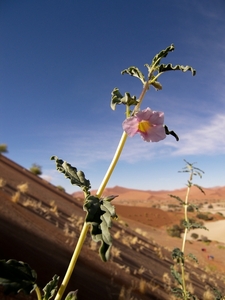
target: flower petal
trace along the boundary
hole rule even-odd
[[[166,135],[164,126],[164,113],[162,112],[153,111],[149,108],[146,108],[146,109],[138,112],[133,116],[126,119],[123,123],[123,128],[125,132],[126,132],[128,136],[133,137],[136,133],[140,133],[141,136],[145,141],[150,142],[157,142],[166,138]],[[144,125],[149,124],[149,127]]]
[[[125,120],[122,125],[122,126],[124,130],[127,134],[128,136],[132,137],[137,133],[138,129],[138,125],[139,123],[136,117],[134,116],[135,117],[130,117]]]
[[[157,142],[166,138],[165,130],[163,126],[159,125],[160,126],[155,126],[151,128],[151,130],[146,133],[144,133],[144,134],[140,132],[141,135],[144,140],[148,142]]]

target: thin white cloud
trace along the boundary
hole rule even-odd
[[[180,139],[179,143],[175,144],[168,142],[166,144],[176,149],[171,152],[172,156],[179,155],[210,155],[225,154],[225,138],[224,140],[225,134],[225,115],[221,114],[217,114],[210,120],[205,120],[203,125],[200,128],[192,130],[181,135],[181,139]]]

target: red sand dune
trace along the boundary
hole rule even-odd
[[[186,195],[187,188],[184,188],[171,191],[169,190],[153,191],[147,190],[145,191],[141,190],[124,188],[119,186],[116,186],[112,188],[106,188],[104,191],[103,196],[118,195],[113,201],[113,203],[118,204],[123,204],[135,206],[152,206],[153,204],[176,203],[178,202],[169,196],[170,194],[175,195],[179,197],[184,200]],[[223,187],[203,188],[205,194],[200,191],[197,187],[193,186],[190,191],[189,200],[195,202],[203,202],[208,201],[213,202],[225,200],[225,186]],[[83,198],[83,192],[77,192],[72,195],[78,198]],[[94,194],[98,191],[94,190],[93,189],[92,194]]]

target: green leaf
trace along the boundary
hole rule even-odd
[[[204,195],[205,193],[201,186],[197,185],[198,184],[193,184],[193,186],[197,187]]]
[[[199,211],[199,207],[197,205],[193,204],[188,204],[188,207],[192,207],[194,210]]]
[[[56,275],[54,275],[52,280],[43,288],[44,294],[42,298],[44,300],[48,300],[52,298],[56,292],[57,291],[59,279],[60,277]]]
[[[69,292],[65,299],[66,300],[78,300],[77,294],[78,292],[78,290],[74,291]]]
[[[171,266],[171,273],[174,278],[178,283],[179,284],[182,286],[182,278],[180,274],[181,273],[179,273],[175,270],[173,266]]]
[[[184,170],[178,172],[188,172],[194,174],[192,175],[196,175],[200,176],[201,179],[203,173],[205,172],[200,169],[196,167],[194,167],[194,164],[196,163],[190,163],[184,159],[184,160],[186,164],[186,166],[182,169]]]
[[[149,65],[146,64],[145,66],[150,70],[151,66],[153,66],[155,67],[155,66],[159,65],[160,62],[162,58],[165,58],[168,54],[170,52],[174,51],[174,49],[175,49],[173,44],[170,45],[170,46],[163,50],[162,50],[157,54],[155,56],[152,61],[152,63],[150,67]]]
[[[215,300],[224,300],[225,299],[225,295],[223,296],[221,292],[221,291],[216,288],[213,288],[213,292],[215,296]]]
[[[159,74],[160,73],[168,71],[172,71],[179,70],[183,72],[190,71],[191,71],[193,76],[197,75],[196,74],[196,70],[194,69],[190,66],[177,65],[173,66],[170,62],[170,64],[161,64],[158,69]]]
[[[60,172],[64,174],[66,178],[70,179],[72,185],[75,185],[80,187],[84,192],[84,193],[89,195],[90,193],[89,191],[91,187],[90,182],[90,181],[85,178],[85,174],[81,171],[76,171],[78,170],[74,167],[73,167],[68,163],[67,162],[60,159],[59,160],[57,156],[53,156],[52,155],[51,160],[55,160],[56,164],[56,169]]]
[[[111,100],[111,109],[114,110],[116,109],[116,105],[121,104],[121,100],[123,97],[121,93],[120,93],[118,88],[114,88],[111,94],[112,95]]]
[[[136,100],[136,96],[131,97],[129,93],[125,93],[125,94],[124,98],[119,91],[119,89],[115,87],[111,94],[112,95],[111,100],[111,109],[114,110],[116,109],[116,105],[124,104],[125,105],[130,107],[130,106],[134,105],[134,106],[138,104],[139,102],[140,101]]]
[[[111,219],[117,217],[116,214],[115,209],[111,202],[116,196],[111,196],[106,198],[100,199],[98,197],[90,195],[86,199],[84,205],[84,210],[87,211],[86,222],[92,225],[91,233],[92,239],[96,242],[101,242],[100,246],[99,251],[100,256],[103,261],[108,261],[110,252],[110,249],[112,245],[111,237],[109,229],[111,228]]]
[[[162,86],[158,81],[154,81],[151,83],[157,91],[160,90],[162,90]]]
[[[143,74],[137,67],[133,66],[130,67],[126,69],[121,72],[122,76],[124,74],[128,74],[135,77],[139,78],[142,82],[144,85],[145,83],[145,78]]]
[[[186,224],[186,225],[187,226],[183,225],[189,229],[187,230],[194,229],[202,229],[209,230],[207,228],[200,223],[190,223]]]
[[[189,252],[188,257],[189,257],[194,261],[197,263],[198,263],[198,259],[197,258],[194,254],[190,253]]]
[[[181,205],[184,205],[185,203],[181,198],[175,195],[170,194],[168,195],[172,198],[174,198],[179,201]]]
[[[172,289],[171,287],[171,291],[176,297],[176,298],[180,299],[184,299],[183,290],[181,288],[173,287]]]
[[[174,250],[173,248],[172,255],[173,260],[176,260],[177,263],[181,263],[184,264],[184,254],[179,248],[175,248]]]
[[[12,259],[7,261],[5,260],[0,260],[0,284],[4,286],[5,290],[3,291],[7,294],[11,293],[15,293],[15,294],[21,291],[26,292],[24,293],[29,294],[35,289],[37,276],[35,271],[30,268],[30,266],[26,263]]]

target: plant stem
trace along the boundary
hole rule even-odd
[[[190,176],[188,184],[188,186],[185,199],[184,207],[184,211],[185,221],[188,222],[187,210],[188,206],[188,200],[191,187],[192,175],[192,170]],[[182,286],[184,294],[184,299],[187,299],[187,295],[185,279],[185,275],[184,264],[182,263],[180,263],[182,275]],[[183,237],[182,248],[183,255],[184,255],[186,239],[188,230],[186,226]]]
[[[55,298],[55,300],[60,300],[67,286],[73,271],[77,260],[81,250],[87,234],[89,227],[89,225],[85,222],[84,224],[79,238],[75,249],[69,265],[66,273],[62,283],[59,289]]]
[[[59,300],[61,299],[70,279],[71,276],[76,264],[76,262],[80,253],[87,234],[89,227],[89,225],[85,222],[84,224],[79,238],[68,268],[62,283],[59,289],[55,298],[55,300]],[[118,161],[126,141],[127,137],[127,136],[126,132],[123,132],[119,143],[111,163],[108,169],[96,194],[96,196],[100,198],[113,172]],[[136,106],[134,110],[134,112],[138,110],[143,99],[145,94],[149,88],[149,84],[147,81],[144,86],[141,94],[139,98],[139,102]]]
[[[125,144],[127,137],[127,135],[124,131],[123,133],[118,146],[114,156],[110,165],[100,186],[96,194],[97,197],[101,197],[102,194],[111,176],[118,161],[121,153]]]
[[[35,290],[37,297],[38,300],[42,300],[42,298],[40,290],[38,286],[36,286]]]

